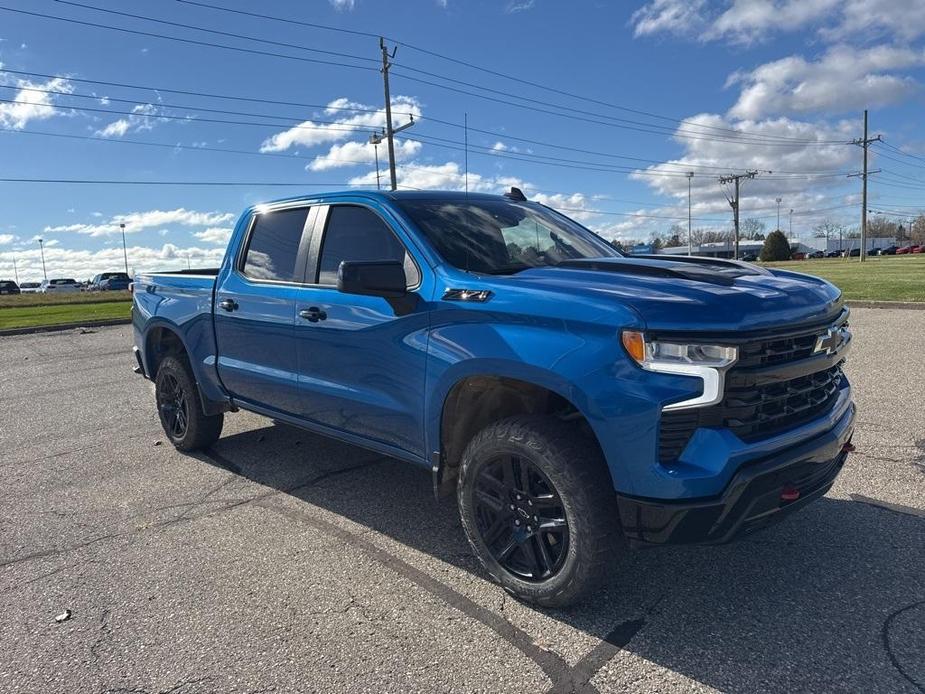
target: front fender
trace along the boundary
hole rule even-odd
[[[588,422],[601,447],[616,489],[625,493],[634,493],[636,472],[643,464],[651,465],[656,455],[654,444],[662,404],[678,398],[680,393],[695,393],[698,387],[690,378],[659,375],[655,378],[633,365],[623,352],[616,332],[608,326],[568,325],[561,321],[550,327],[539,322],[512,323],[492,322],[465,322],[433,328],[428,349],[428,397],[425,403],[425,438],[428,451],[440,452],[442,415],[446,398],[457,383],[474,376],[495,376],[515,379],[536,385],[558,394],[572,404]]]

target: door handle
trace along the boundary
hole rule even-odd
[[[327,313],[317,307],[311,307],[299,311],[299,316],[313,323],[327,319]]]
[[[219,306],[224,310],[230,312],[237,310],[238,306],[237,302],[232,299],[225,299],[219,302]]]

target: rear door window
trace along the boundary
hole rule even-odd
[[[268,212],[259,214],[254,221],[245,255],[241,267],[243,274],[251,279],[290,282],[297,281],[296,263],[309,208],[303,207]]]

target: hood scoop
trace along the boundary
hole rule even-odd
[[[699,263],[700,259],[687,259],[683,261],[641,258],[601,258],[568,260],[559,263],[556,267],[642,276],[689,280],[728,286],[733,284],[736,278],[748,275],[767,274],[732,261],[718,261],[711,259]]]

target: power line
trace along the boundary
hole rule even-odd
[[[680,119],[620,105],[584,96],[532,81],[506,73],[476,65],[470,62],[440,53],[391,37],[385,37],[394,44],[498,77],[562,95],[614,109],[680,124],[689,123],[687,119]],[[294,24],[314,28],[372,38],[378,38],[378,35],[372,33],[345,29],[323,24],[229,8],[192,0],[176,0],[184,4],[201,7],[223,12],[289,24]],[[740,135],[748,133],[737,129],[697,124],[689,124],[695,127]],[[761,136],[775,139],[788,140],[787,136]],[[407,69],[415,69],[408,66],[403,66]],[[429,73],[439,77],[445,76]]]
[[[73,82],[156,92],[160,92],[227,100],[241,101],[304,108],[309,108],[358,113],[382,113],[382,109],[367,109],[352,107],[339,107],[328,104],[313,104],[235,95],[231,95],[146,85],[142,85],[82,78],[64,75],[57,75],[8,69],[0,67],[0,73],[5,73],[53,80],[58,79]],[[13,88],[72,96],[87,96],[87,98],[101,98],[101,95],[82,95],[71,93],[46,90],[30,86],[26,87],[15,85],[0,85],[7,88]],[[394,111],[399,115],[411,115],[411,112]],[[138,102],[138,100],[126,100],[109,97],[113,100]]]
[[[203,97],[309,108],[362,113],[383,113],[383,109],[365,109],[346,107],[333,107],[321,104],[311,104],[192,91],[79,78],[5,69],[0,69],[0,72],[52,79],[64,79],[75,82]],[[689,170],[690,168],[728,171],[730,167],[680,162],[669,162],[641,157],[596,151],[516,136],[470,126],[469,130],[502,139],[556,149],[663,166],[677,167]],[[58,90],[43,89],[39,87],[24,87],[17,85],[0,85],[0,88],[17,89],[81,98],[100,99],[100,94],[80,94]],[[283,118],[275,115],[245,113],[185,105],[170,105],[160,102],[160,106],[222,113],[236,115],[255,115],[272,118]],[[459,123],[428,116],[421,119],[456,128],[463,128]],[[778,173],[797,174],[825,174],[842,175],[842,172],[818,172],[778,171]],[[112,101],[127,103],[137,103],[138,99],[125,99],[107,96]],[[412,112],[393,111],[399,115],[413,116]]]
[[[668,135],[685,139],[734,142],[767,146],[780,146],[846,144],[840,141],[804,140],[792,139],[768,140],[766,136],[751,134],[746,138],[713,138],[682,134],[678,131],[654,124],[642,123],[584,111],[561,105],[510,94],[481,85],[476,85],[408,66],[403,66],[407,69],[442,79],[475,87],[481,90],[498,93],[532,103],[549,105],[555,108],[594,115],[617,121],[613,123],[537,108],[489,97],[484,94],[462,90],[403,74],[404,78],[476,97],[558,116],[653,134]],[[28,15],[165,39],[261,55],[369,70],[377,68],[326,61],[195,40],[61,17],[0,6],[0,10],[4,10]],[[201,27],[107,9],[64,0],[57,1],[104,13],[128,16],[137,19],[221,35],[228,35],[247,40],[275,44],[281,43],[262,38],[208,29]],[[315,51],[321,50],[293,44],[283,44],[288,47],[300,50]],[[366,61],[373,60],[365,57],[336,53]],[[635,127],[630,123],[637,123],[650,129]]]
[[[265,44],[328,55],[375,63],[376,61],[365,56],[303,46],[299,44],[295,44],[214,29],[142,15],[80,3],[72,0],[53,0],[57,3],[123,17],[131,18],[184,29],[188,29],[216,35],[245,40],[258,41]]]
[[[291,55],[209,42],[126,28],[36,12],[2,6],[0,6],[0,11],[4,11],[46,19],[121,32],[131,34],[174,41],[199,46],[223,49],[232,51],[269,57],[281,58],[330,66],[375,71],[376,67],[361,65],[355,65],[333,61]]]

